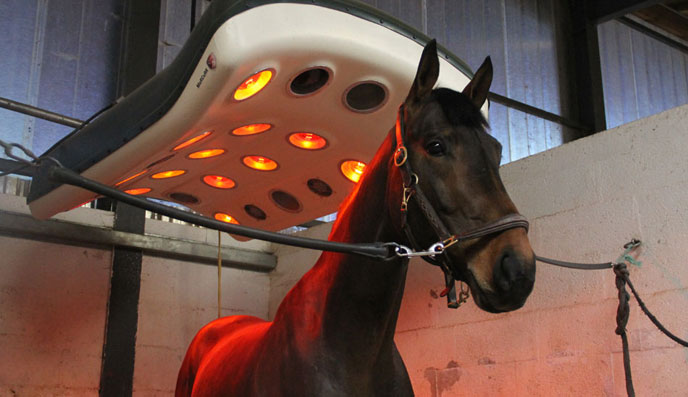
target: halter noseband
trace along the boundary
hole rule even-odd
[[[428,262],[441,268],[445,276],[445,288],[440,295],[447,296],[448,307],[457,308],[468,298],[468,290],[461,289],[461,294],[457,302],[455,281],[459,279],[449,266],[449,258],[446,253],[446,248],[463,241],[480,238],[506,230],[521,227],[528,230],[529,224],[525,217],[516,213],[507,215],[480,227],[457,234],[451,234],[419,186],[419,178],[413,171],[408,160],[408,150],[404,144],[405,130],[404,122],[405,116],[405,108],[402,103],[399,110],[395,128],[396,138],[396,148],[394,154],[394,163],[399,169],[402,176],[403,188],[401,207],[401,227],[414,250],[418,250],[419,246],[416,241],[407,222],[408,202],[413,196],[423,214],[440,239],[426,251],[416,252],[402,246],[397,249],[397,255],[404,257],[420,256]]]

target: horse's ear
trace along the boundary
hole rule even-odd
[[[469,97],[478,108],[482,107],[487,98],[493,77],[493,69],[490,57],[488,56],[479,68],[472,79],[462,92]]]
[[[439,72],[439,62],[437,54],[436,41],[434,38],[425,47],[422,54],[413,84],[406,99],[406,103],[412,103],[419,100],[431,92],[438,78]]]

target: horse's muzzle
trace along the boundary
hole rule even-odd
[[[484,290],[478,286],[473,277],[470,277],[469,283],[476,303],[480,308],[486,311],[496,313],[516,310],[524,305],[533,288],[535,279],[535,260],[532,256],[528,259],[511,249],[506,249],[497,259],[494,265],[493,272],[492,286],[491,290]]]

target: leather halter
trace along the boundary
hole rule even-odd
[[[447,297],[448,307],[457,308],[468,298],[468,292],[462,288],[459,301],[457,302],[455,280],[461,280],[449,265],[450,261],[445,249],[463,241],[470,240],[498,233],[505,230],[521,227],[528,230],[529,224],[526,218],[517,213],[507,215],[480,227],[456,234],[451,234],[420,187],[418,175],[414,173],[408,160],[408,150],[405,145],[404,140],[406,134],[404,122],[406,114],[403,103],[399,109],[395,127],[396,139],[396,148],[394,154],[394,163],[399,169],[402,176],[403,190],[401,208],[401,227],[414,250],[420,249],[407,222],[408,203],[411,197],[415,197],[416,202],[428,222],[432,227],[440,240],[429,249],[430,255],[422,255],[423,259],[432,264],[441,268],[445,276],[445,290],[439,295]],[[399,256],[415,256],[407,253]]]

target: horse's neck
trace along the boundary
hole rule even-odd
[[[372,363],[382,349],[391,348],[396,321],[403,292],[406,273],[406,264],[399,260],[381,261],[349,254],[324,253],[314,267],[302,279],[285,299],[276,319],[289,313],[292,322],[298,328],[303,327],[309,336],[317,337],[331,348],[355,354],[355,362]],[[387,178],[387,163],[392,150],[389,137],[382,146],[356,190],[340,209],[339,217],[330,236],[330,240],[365,243],[380,241],[393,241],[398,239],[389,217],[385,201]]]

